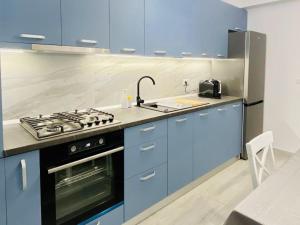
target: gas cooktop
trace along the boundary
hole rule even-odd
[[[94,129],[109,126],[120,123],[120,121],[115,120],[114,115],[109,113],[104,112],[96,109],[90,108],[92,109],[84,110],[80,111],[76,110],[72,112],[68,112],[54,113],[49,116],[45,116],[41,115],[36,117],[29,117],[21,118],[20,121],[21,126],[23,127],[38,140],[42,140],[42,139],[65,135],[71,133]]]

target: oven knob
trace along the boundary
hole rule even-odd
[[[73,145],[70,150],[71,150],[72,153],[76,152],[77,148],[75,145]]]
[[[104,144],[104,139],[102,138],[99,139],[99,143],[100,145]]]
[[[106,124],[107,120],[108,119],[102,119],[102,123],[105,124]]]
[[[109,120],[109,122],[113,122],[114,118],[115,117],[110,117]]]
[[[95,126],[96,124],[97,126],[100,124],[100,120],[96,120],[95,122]]]
[[[94,122],[87,122],[88,127],[92,127],[93,123]]]

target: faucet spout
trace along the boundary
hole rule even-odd
[[[145,100],[141,99],[140,94],[140,84],[143,79],[150,79],[152,82],[154,86],[156,84],[154,79],[152,77],[148,76],[144,76],[142,77],[138,80],[137,87],[137,95],[136,99],[137,103],[137,105],[139,108],[141,104],[145,102],[143,101]]]

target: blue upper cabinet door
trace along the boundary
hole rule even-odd
[[[195,0],[188,0],[184,1],[180,0],[145,0],[145,49],[146,55],[169,56],[175,56],[180,57],[186,55],[191,55],[196,56],[200,48],[201,42],[200,27],[198,27],[199,8],[201,7],[201,1]]]
[[[211,148],[213,143],[215,142],[214,137],[212,126],[212,118],[213,110],[212,109],[208,110],[202,110],[198,112],[194,113],[194,130],[193,135],[194,139],[193,144],[194,142],[193,153],[193,174],[194,180],[201,176],[205,174],[211,170],[215,167],[214,163],[214,159],[216,152]]]
[[[26,153],[6,158],[5,159],[6,189],[7,211],[7,225],[14,225],[18,224],[27,225],[41,225],[41,209],[40,186],[40,178],[39,155],[39,151],[35,151]]]
[[[193,177],[193,164],[192,166],[193,158],[193,114],[188,114],[186,115],[180,116],[168,119],[168,193],[170,194],[176,191],[192,181]]]
[[[5,182],[4,165],[4,159],[0,159],[0,225],[6,225],[6,206],[5,189]]]
[[[62,44],[65,45],[86,47],[90,47],[109,48],[109,0],[62,0],[61,3],[62,29]]]
[[[144,0],[110,0],[110,48],[113,53],[136,54],[140,55],[144,55],[144,31],[145,19]]]
[[[61,45],[61,31],[60,8],[60,0],[13,0],[0,0],[0,29],[0,41],[6,42],[29,43],[48,44],[52,44]]]

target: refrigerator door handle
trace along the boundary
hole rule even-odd
[[[264,102],[265,101],[261,100],[256,102],[250,103],[244,103],[245,106],[248,107],[260,104]]]

